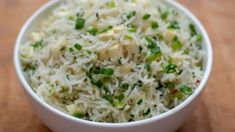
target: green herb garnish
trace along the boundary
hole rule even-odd
[[[129,88],[129,84],[127,83],[121,83],[120,86],[121,89],[126,90]]]
[[[191,32],[191,36],[193,36],[197,34],[197,32],[195,26],[196,25],[190,24],[189,23],[189,28]]]
[[[102,33],[106,32],[114,27],[110,25],[110,26],[107,27],[99,31],[99,34]]]
[[[124,98],[125,97],[124,94],[121,94],[116,98],[120,101],[122,101]]]
[[[124,102],[116,100],[113,102],[113,105],[122,110],[125,106]]]
[[[133,37],[129,35],[125,35],[124,38],[127,40],[133,40]]]
[[[179,40],[177,36],[176,35],[173,39],[172,45],[172,49],[175,51],[180,50],[182,48],[182,44]]]
[[[43,40],[39,40],[41,41],[38,41],[30,45],[32,46],[34,50],[40,48],[44,47],[43,46]]]
[[[186,85],[181,85],[180,87],[180,91],[184,93],[185,94],[192,94],[192,88]]]
[[[126,15],[127,20],[128,19],[130,19],[136,15],[136,11],[132,11],[130,12]]]
[[[80,50],[82,49],[82,46],[80,44],[76,43],[74,46],[75,49]]]
[[[160,16],[162,20],[166,20],[169,14],[169,12],[167,11],[163,12],[162,11]]]
[[[145,20],[149,19],[151,16],[151,15],[147,13],[145,14],[144,15],[142,19]]]
[[[139,105],[144,101],[141,99],[136,103]]]
[[[85,117],[85,114],[80,112],[75,112],[73,115],[74,117],[81,118]]]
[[[75,29],[80,30],[84,27],[85,23],[85,20],[82,18],[78,17],[76,21],[75,28]]]
[[[151,67],[151,62],[147,62],[145,66],[147,70],[148,71],[152,70],[151,69],[150,65]]]
[[[167,82],[163,85],[167,88],[172,89],[176,87],[176,83],[174,82]]]
[[[203,41],[203,38],[201,34],[197,34],[196,37],[196,41],[200,43]]]
[[[152,21],[151,24],[151,28],[153,29],[157,29],[159,26],[158,22],[154,21]]]
[[[176,71],[177,65],[173,64],[168,64],[164,69],[165,72],[168,73],[175,73],[177,70]]]
[[[113,96],[111,95],[105,95],[103,98],[107,100],[110,104],[113,104],[114,103]]]
[[[96,74],[102,74],[106,76],[112,76],[114,72],[114,70],[110,68],[104,68],[100,69],[97,69],[93,72]]]
[[[35,71],[37,67],[37,65],[35,64],[29,63],[24,66],[24,71],[31,70],[31,71]]]
[[[99,80],[91,79],[91,83],[99,88],[101,88],[103,86],[103,82]]]
[[[168,27],[168,29],[180,29],[180,27],[177,21],[173,21],[173,23],[172,21]]]
[[[88,27],[87,31],[91,34],[95,36],[97,34],[98,30],[96,27],[92,26],[89,26],[91,27]]]
[[[143,115],[146,116],[150,113],[150,108],[149,108],[143,112]]]
[[[132,24],[131,24],[128,29],[129,32],[136,32],[137,30],[137,26],[136,26]]]

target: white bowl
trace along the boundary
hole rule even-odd
[[[160,115],[150,118],[138,121],[125,123],[102,123],[89,121],[76,118],[62,112],[54,108],[42,100],[31,88],[24,77],[19,58],[19,50],[20,44],[24,43],[27,38],[28,33],[36,26],[41,19],[45,18],[48,14],[60,1],[58,0],[52,0],[43,6],[37,11],[31,17],[26,23],[21,30],[17,39],[14,54],[14,62],[16,70],[24,89],[27,94],[35,112],[38,116],[48,127],[54,131],[61,132],[98,132],[130,132],[132,131],[137,132],[141,132],[145,131],[150,132],[168,132],[173,131],[180,127],[187,118],[191,113],[194,108],[196,103],[208,80],[211,71],[212,65],[212,52],[211,43],[207,34],[205,30],[201,24],[195,16],[191,14],[188,10],[181,5],[175,1],[171,0],[166,0],[167,3],[187,15],[196,26],[198,30],[202,35],[204,39],[203,46],[203,50],[206,52],[204,66],[205,73],[203,78],[200,84],[193,94],[183,102],[179,105],[171,110]]]

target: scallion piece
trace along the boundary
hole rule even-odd
[[[143,112],[143,115],[146,116],[150,113],[150,108],[149,108]]]
[[[136,15],[136,11],[132,11],[130,12],[126,15],[127,20],[128,19],[130,19]]]
[[[98,30],[96,27],[92,26],[89,26],[91,27],[88,27],[87,31],[91,34],[95,36],[97,34]]]
[[[162,20],[166,20],[169,14],[169,12],[167,11],[163,12],[162,11],[160,16]]]
[[[125,97],[124,94],[121,94],[116,98],[120,101],[122,101],[124,98]]]
[[[154,21],[152,21],[151,24],[151,28],[153,29],[157,29],[159,26],[158,22]]]
[[[114,102],[112,95],[105,95],[103,98],[107,100],[110,104],[113,104]]]
[[[180,91],[184,93],[185,94],[192,94],[192,88],[186,85],[181,85],[180,87]]]
[[[144,15],[142,19],[145,20],[149,19],[151,16],[151,15],[147,13],[145,14]]]
[[[99,34],[102,33],[106,32],[114,27],[110,25],[110,26],[107,27],[103,29],[98,32]]]
[[[116,100],[113,102],[113,105],[122,110],[125,106],[124,102]]]
[[[196,41],[200,43],[203,41],[203,38],[201,34],[197,34],[196,37]]]
[[[80,44],[76,43],[74,46],[75,49],[80,50],[82,49],[82,46]]]
[[[173,64],[168,64],[164,69],[165,72],[168,73],[175,73],[177,70],[176,71],[177,65]]]
[[[177,21],[173,21],[173,23],[172,21],[168,27],[168,29],[180,29],[180,27]]]
[[[44,47],[43,46],[43,40],[39,40],[41,41],[38,41],[30,45],[32,46],[34,50],[40,48]]]
[[[144,101],[141,99],[136,103],[139,105]]]
[[[189,28],[191,32],[191,36],[193,36],[197,34],[197,32],[195,26],[196,25],[190,24],[189,23]]]
[[[91,79],[91,83],[99,88],[101,88],[103,85],[102,81],[93,79]]]
[[[126,90],[129,88],[129,84],[127,83],[121,83],[120,86],[121,89]]]
[[[84,27],[85,23],[85,20],[82,18],[78,17],[76,21],[75,28],[75,29],[80,30]]]
[[[179,40],[177,36],[176,35],[173,39],[172,45],[172,49],[175,51],[180,50],[182,48],[182,44]]]
[[[80,112],[76,112],[72,115],[75,117],[79,118],[83,118],[85,115],[85,114]]]

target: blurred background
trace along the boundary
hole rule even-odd
[[[213,70],[210,79],[206,88],[202,95],[200,100],[195,110],[191,116],[177,132],[235,132],[235,6],[235,0],[179,0],[179,2],[186,6],[189,9],[199,18],[205,27],[211,39],[214,52]],[[32,13],[45,3],[48,1],[46,0],[0,0],[0,78],[0,132],[11,132],[15,131],[20,132],[29,132],[33,131],[38,132],[50,132],[50,130],[37,118],[30,105],[22,89],[16,74],[13,63],[13,50],[18,32],[26,20],[30,17]]]

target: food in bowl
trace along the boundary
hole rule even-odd
[[[25,77],[32,88],[39,97],[52,106],[62,111],[78,118],[99,122],[105,122],[118,123],[135,121],[144,119],[159,115],[174,108],[190,96],[198,86],[204,74],[203,65],[204,52],[201,48],[203,38],[194,25],[183,13],[165,4],[164,0],[71,0],[69,1],[63,1],[40,23],[38,28],[33,29],[29,35],[27,41],[20,46],[20,60]]]

